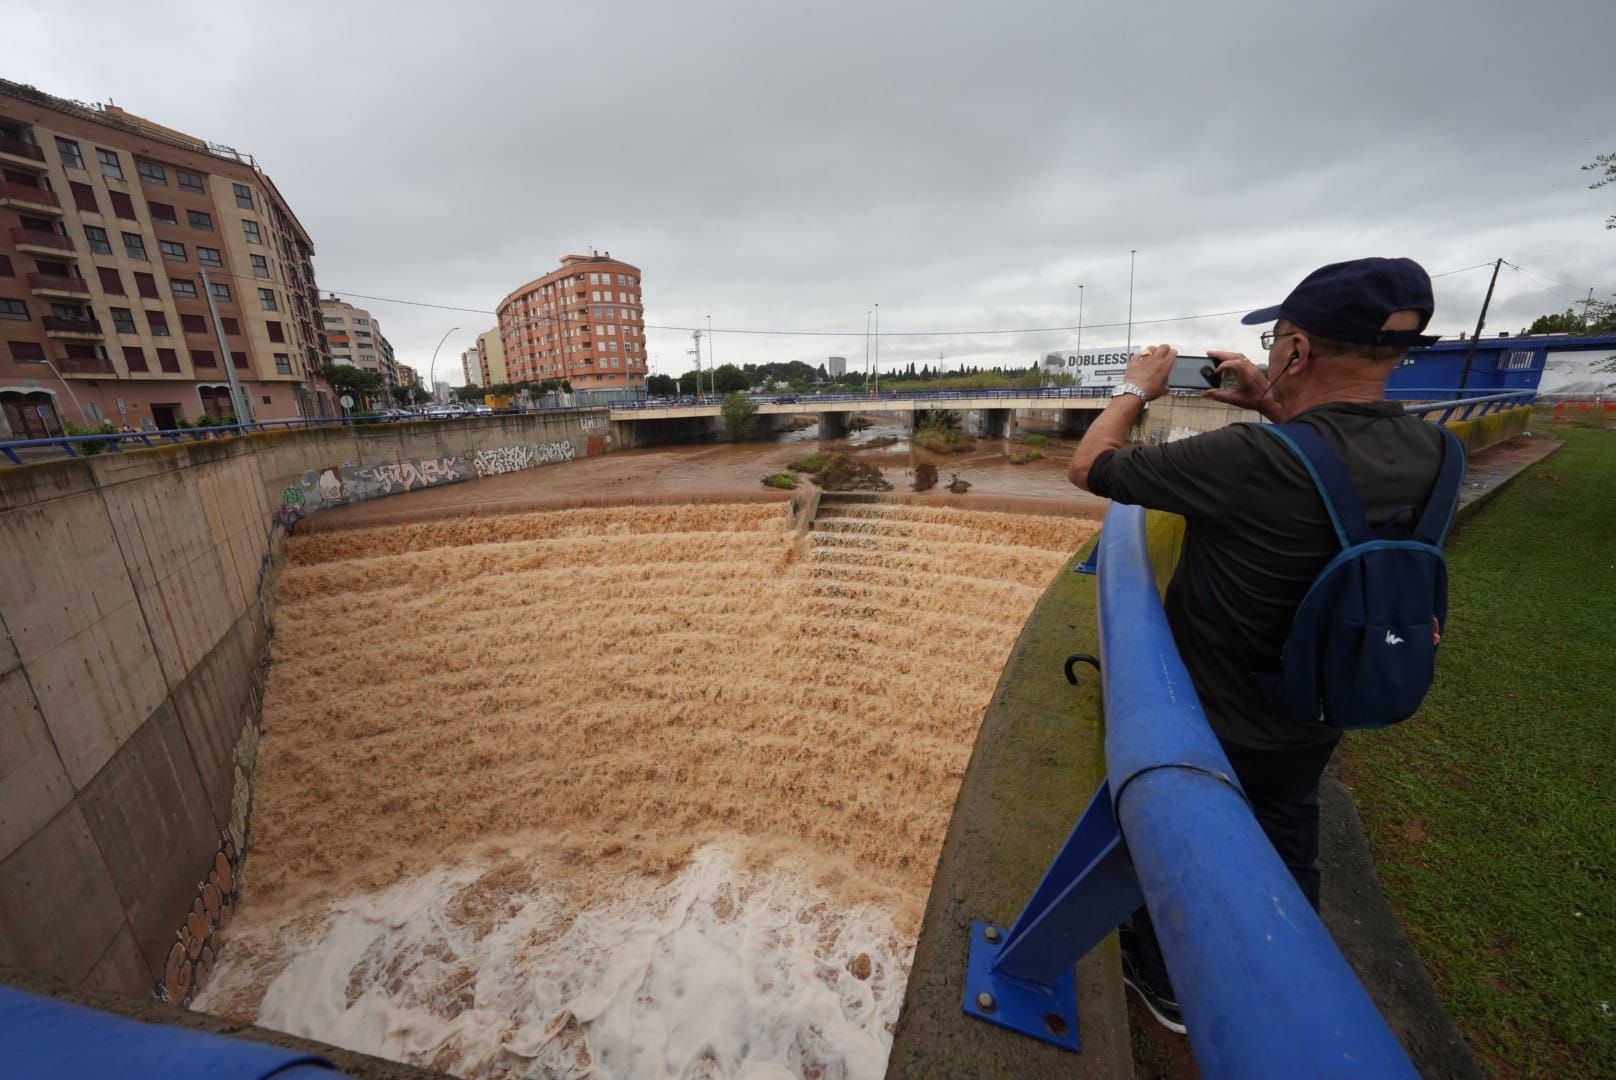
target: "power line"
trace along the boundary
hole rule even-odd
[[[1076,324],[1036,327],[902,331],[882,331],[879,336],[895,337],[992,336],[1065,332],[1080,329]],[[498,312],[493,310],[366,294],[343,289],[321,288],[324,293],[406,306],[498,316]],[[710,332],[755,336],[831,337],[857,337],[858,331],[729,328],[715,327]],[[1132,320],[1132,325],[1156,325],[1244,314],[1253,308],[1247,306],[1234,309],[1157,318]],[[708,332],[706,327],[645,323],[644,328],[689,333],[698,329]],[[1463,273],[1493,265],[1490,261],[1430,275],[1435,278]],[[1127,322],[1096,323],[1084,322],[1081,329],[1125,327]],[[557,322],[561,316],[540,316],[527,318],[526,324]],[[245,281],[264,281],[268,279],[237,275],[227,275]]]
[[[1515,264],[1505,260],[1505,265],[1516,271],[1521,273],[1542,287],[1539,291],[1546,292],[1567,303],[1576,304],[1582,303],[1584,298],[1580,296],[1569,297],[1557,291],[1553,285],[1548,284],[1545,280]]]

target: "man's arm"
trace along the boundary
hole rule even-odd
[[[1147,402],[1163,395],[1167,389],[1167,381],[1177,352],[1172,346],[1156,345],[1131,358],[1124,378],[1126,382],[1136,386],[1146,394],[1144,400],[1131,393],[1114,397],[1086,431],[1068,467],[1068,480],[1084,490],[1089,490],[1089,473],[1096,459],[1106,452],[1119,449],[1125,445],[1127,433],[1138,419]]]

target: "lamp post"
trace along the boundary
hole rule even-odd
[[[879,385],[879,305],[877,302],[874,306],[874,351],[872,391],[878,393]]]
[[[452,327],[443,336],[434,350],[429,371],[429,383],[431,391],[435,395],[436,391],[435,370],[435,361],[439,351],[449,335],[459,330],[459,327]]]
[[[1136,249],[1131,249],[1130,254],[1130,273],[1127,342],[1126,351],[1131,354],[1131,340],[1133,307],[1134,287],[1134,274],[1135,258],[1137,253]]]
[[[714,357],[714,347],[712,327],[712,316],[707,314],[708,335],[709,383],[712,393],[716,397],[716,361]]]

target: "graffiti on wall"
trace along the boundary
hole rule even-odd
[[[549,443],[512,445],[474,452],[472,463],[478,478],[518,471],[538,466],[573,461],[576,451],[570,441],[563,440]]]
[[[350,462],[308,471],[303,474],[299,487],[305,505],[312,511],[466,480],[473,474],[465,457],[444,455],[439,457],[386,462],[365,466]]]
[[[238,898],[237,879],[239,867],[239,849],[232,837],[226,832],[210,864],[206,877],[199,885],[167,956],[156,995],[159,999],[183,1006],[188,1005],[195,992],[206,985],[215,964],[218,932],[229,926]]]

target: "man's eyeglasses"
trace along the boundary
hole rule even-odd
[[[1302,333],[1298,331],[1279,332],[1272,330],[1261,333],[1260,338],[1262,347],[1265,351],[1271,349],[1277,339]]]

